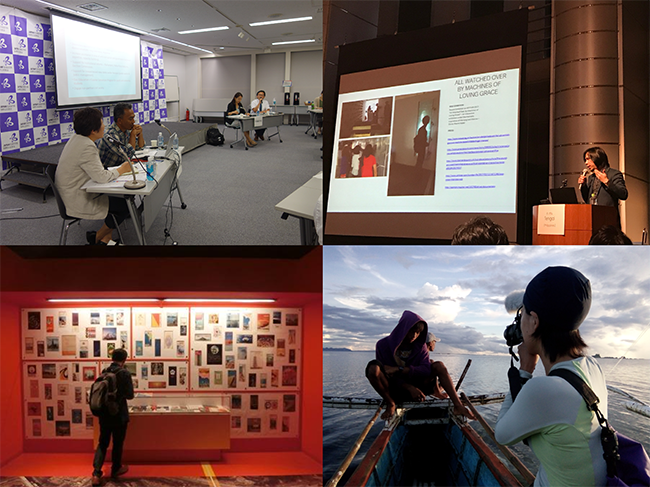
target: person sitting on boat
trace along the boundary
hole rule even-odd
[[[378,341],[376,345],[376,359],[371,361],[367,365],[365,373],[371,384],[384,400],[387,408],[380,418],[386,420],[393,416],[396,409],[396,402],[424,401],[427,395],[433,394],[437,377],[444,389],[449,395],[454,405],[454,413],[474,419],[473,415],[461,402],[446,368],[442,362],[430,362],[428,350],[425,342],[428,331],[427,323],[418,315],[410,311],[405,310],[397,325],[390,335]]]
[[[438,377],[437,376],[432,378],[432,389],[433,387],[432,395],[437,398],[442,399],[448,399],[448,395],[440,388]],[[429,353],[434,352],[436,343],[442,339],[436,337],[434,333],[428,332],[426,342],[426,346]],[[430,359],[430,363],[433,365],[440,364],[445,365],[441,362],[437,362]]]
[[[541,463],[534,486],[604,486],[606,481],[606,465],[600,439],[601,429],[595,414],[588,410],[585,401],[564,378],[548,375],[553,369],[568,369],[584,379],[600,399],[599,410],[607,417],[607,390],[603,372],[595,359],[584,355],[583,351],[587,346],[581,337],[578,328],[588,314],[591,303],[591,288],[589,280],[578,271],[567,267],[549,267],[534,277],[528,285],[524,294],[520,326],[524,344],[519,346],[520,362],[519,376],[524,384],[517,393],[520,383],[513,381],[501,409],[495,429],[496,439],[500,444],[511,445],[526,439]],[[532,374],[540,357],[546,376],[532,378]]]

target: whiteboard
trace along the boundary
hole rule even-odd
[[[169,102],[175,102],[180,101],[179,95],[178,76],[165,76],[166,101]]]

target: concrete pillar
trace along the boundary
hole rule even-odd
[[[569,179],[572,186],[585,166],[581,155],[589,146],[600,146],[606,151],[611,166],[618,169],[619,135],[617,10],[615,2],[599,0],[579,2],[569,0],[553,2],[552,60],[551,69],[551,134],[553,144],[550,171],[551,175],[550,188],[558,187],[563,179]]]

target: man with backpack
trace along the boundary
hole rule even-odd
[[[100,429],[100,437],[93,464],[92,485],[97,486],[101,485],[103,473],[102,468],[107,450],[112,436],[113,442],[111,476],[114,478],[124,474],[128,471],[128,466],[121,464],[123,444],[125,439],[129,416],[126,399],[133,399],[134,393],[131,375],[124,367],[127,357],[127,351],[123,349],[114,349],[112,356],[113,363],[107,368],[103,370],[101,376],[96,380],[91,389],[90,400],[90,405],[92,413],[99,417]]]

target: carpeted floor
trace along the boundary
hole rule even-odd
[[[183,172],[180,178],[180,187],[187,209],[181,210],[178,196],[174,195],[172,208],[163,207],[146,236],[149,245],[170,245],[173,241],[165,236],[165,228],[170,229],[171,237],[181,245],[300,245],[299,221],[293,217],[283,221],[274,206],[322,170],[321,150],[322,140],[305,135],[306,126],[281,126],[282,144],[277,137],[258,143],[257,147],[245,151],[240,143],[232,149],[228,146],[234,139],[234,130],[226,129],[226,145],[219,147],[205,145],[183,156]],[[46,204],[42,204],[42,190],[3,181],[0,196],[0,245],[58,245],[62,222],[53,194],[49,190]],[[84,245],[86,231],[101,228],[101,222],[86,220],[69,228],[67,245]],[[122,224],[121,228],[126,245],[138,244],[130,219]]]
[[[106,487],[217,487],[277,487],[281,486],[302,487],[322,487],[322,479],[321,475],[311,475],[307,476],[282,476],[252,477],[247,476],[208,478],[133,478],[125,477],[117,480],[105,479],[102,485]],[[0,477],[0,487],[87,487],[91,485],[89,477]]]

